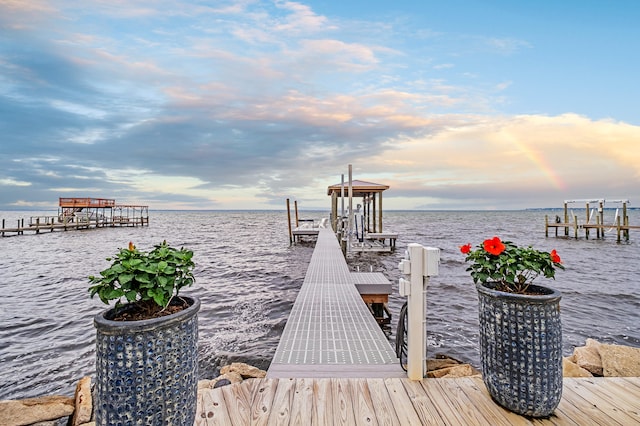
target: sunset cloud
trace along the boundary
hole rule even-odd
[[[557,205],[563,198],[620,196],[640,200],[640,126],[631,100],[638,97],[634,66],[626,66],[633,36],[600,43],[603,29],[593,24],[615,22],[632,36],[640,31],[623,10],[597,11],[582,10],[584,21],[547,21],[544,32],[539,25],[544,17],[524,4],[507,12],[469,3],[465,14],[444,4],[427,6],[414,2],[371,6],[367,11],[330,2],[231,0],[210,5],[170,0],[101,1],[71,2],[59,0],[24,2],[0,0],[0,18],[5,42],[0,42],[0,125],[4,133],[0,149],[0,208],[54,206],[59,195],[116,194],[129,200],[147,200],[156,208],[281,208],[283,197],[305,199],[305,208],[326,208],[326,186],[336,183],[349,164],[353,164],[356,178],[390,184],[386,206],[398,209],[461,208],[519,208]]]

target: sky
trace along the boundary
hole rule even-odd
[[[631,208],[640,206],[640,2],[580,0],[517,2],[511,0],[223,1],[133,0],[0,0],[0,210],[56,209],[59,197],[113,198],[120,203],[149,205],[151,209],[285,209],[285,199],[296,200],[300,209],[330,209],[327,187],[340,182],[352,164],[353,178],[391,186],[384,194],[385,210],[510,209],[561,207],[564,199],[629,199]]]

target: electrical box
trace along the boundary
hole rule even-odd
[[[432,276],[438,276],[439,272],[440,255],[440,251],[438,248],[430,247],[425,247],[423,253],[424,270],[423,275],[431,277]]]
[[[410,281],[403,279],[405,278],[400,278],[399,281],[399,292],[400,296],[406,297],[410,295]]]
[[[411,273],[411,264],[409,260],[405,259],[403,261],[402,259],[398,265],[398,267],[401,273],[407,275]]]

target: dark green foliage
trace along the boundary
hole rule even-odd
[[[123,297],[129,302],[152,302],[166,309],[172,297],[176,296],[183,287],[191,286],[195,281],[192,271],[195,265],[193,261],[193,252],[184,248],[178,249],[172,248],[164,241],[148,253],[138,251],[131,242],[128,249],[119,249],[119,253],[113,258],[106,259],[113,262],[110,267],[100,272],[100,276],[88,276],[91,285],[89,289],[91,297],[96,295],[106,304],[115,299],[117,307]]]

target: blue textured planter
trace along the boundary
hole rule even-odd
[[[500,405],[518,414],[534,417],[546,417],[552,414],[560,402],[563,382],[562,371],[562,338],[559,303],[561,298],[560,292],[546,287],[530,285],[530,289],[541,295],[524,295],[502,292],[493,289],[494,283],[483,284],[476,284],[479,298],[479,315],[480,351],[484,382],[492,398]]]
[[[197,313],[201,305],[198,298],[181,297],[191,304],[189,308],[171,315],[155,319],[136,321],[112,321],[116,309],[111,309],[95,316],[94,323],[97,331],[96,350],[96,402],[95,409],[96,425],[193,425],[195,417],[197,390],[197,348],[198,334]],[[120,309],[127,309],[127,304]]]

